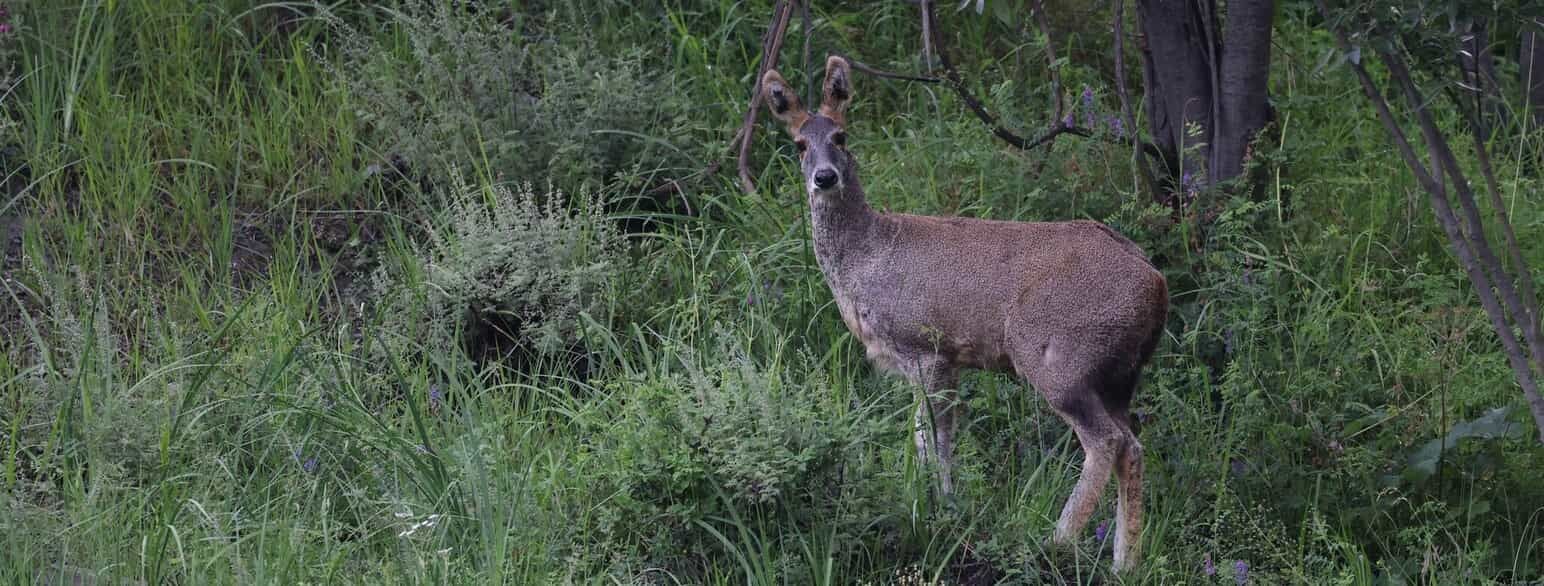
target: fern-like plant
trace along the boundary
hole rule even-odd
[[[571,200],[561,192],[551,190],[539,196],[529,183],[515,189],[502,185],[471,185],[453,171],[447,211],[429,230],[427,241],[413,256],[411,270],[379,268],[374,277],[377,298],[383,299],[383,332],[412,333],[431,350],[446,350],[459,332],[462,346],[476,355],[495,348],[520,347],[543,355],[567,349],[577,341],[581,313],[592,311],[601,292],[618,269],[616,259],[621,246],[620,232],[601,215],[598,198],[584,196]]]

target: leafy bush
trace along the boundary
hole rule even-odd
[[[592,452],[607,500],[597,527],[606,543],[645,552],[650,563],[680,562],[681,556],[713,551],[721,544],[698,524],[741,514],[739,510],[778,511],[798,527],[813,524],[841,529],[845,521],[871,520],[881,498],[874,481],[886,471],[859,472],[857,468],[873,462],[863,457],[863,446],[881,443],[885,434],[901,435],[894,418],[886,418],[869,404],[848,405],[817,374],[798,384],[781,365],[760,365],[745,353],[742,344],[725,336],[709,356],[683,358],[684,371],[639,384],[617,383],[629,400],[617,417],[604,419],[604,425],[593,430]]]
[[[528,183],[517,192],[503,185],[474,187],[454,175],[446,215],[429,233],[425,250],[414,251],[405,266],[394,272],[383,266],[374,273],[375,296],[381,301],[383,332],[408,334],[426,342],[426,350],[448,350],[457,332],[473,354],[507,342],[545,354],[567,348],[577,337],[581,313],[593,310],[596,300],[617,269],[616,256],[621,247],[619,231],[601,216],[597,199],[584,197],[570,203],[562,192],[551,191],[539,198]]]
[[[396,48],[348,29],[342,32],[342,68],[334,70],[359,104],[358,117],[375,133],[383,148],[436,175],[449,165],[476,162],[493,176],[532,177],[545,172],[554,184],[565,187],[595,186],[644,162],[659,139],[635,134],[639,129],[650,129],[662,136],[679,136],[666,125],[668,113],[684,111],[674,100],[672,73],[645,72],[641,47],[607,55],[584,32],[552,30],[545,26],[522,30],[523,21],[501,21],[490,11],[474,11],[456,3],[419,1],[391,13],[391,23],[401,31],[405,46]],[[547,34],[571,35],[561,43]]]

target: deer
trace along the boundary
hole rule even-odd
[[[814,255],[846,328],[862,344],[867,359],[880,371],[898,374],[923,391],[914,416],[914,440],[918,463],[932,471],[938,493],[951,496],[955,432],[965,409],[955,390],[960,370],[968,368],[1011,373],[1031,384],[1073,431],[1084,453],[1082,470],[1055,526],[1050,545],[1066,548],[1077,541],[1114,472],[1118,483],[1113,565],[1118,573],[1138,563],[1142,513],[1143,452],[1130,407],[1142,371],[1163,334],[1168,308],[1167,281],[1139,246],[1105,224],[1093,221],[1031,222],[879,212],[869,205],[847,137],[845,112],[853,98],[850,63],[835,54],[827,58],[820,108],[809,112],[779,72],[769,68],[760,79],[760,99],[794,139],[807,200]]]

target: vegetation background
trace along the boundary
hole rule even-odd
[[[1100,132],[1027,152],[996,142],[946,87],[858,76],[849,132],[873,204],[891,210],[1026,220],[1089,218],[1108,222],[1148,249],[1169,277],[1174,304],[1168,330],[1136,400],[1148,457],[1146,563],[1132,576],[1109,575],[1108,501],[1076,553],[1050,553],[1043,545],[1082,459],[1075,440],[1034,391],[1006,376],[976,374],[962,384],[973,415],[962,434],[954,500],[934,501],[909,444],[913,389],[870,368],[840,321],[814,262],[792,146],[764,116],[752,152],[761,189],[743,193],[727,156],[757,71],[770,0],[279,2],[232,0],[3,0],[0,21],[0,576],[12,583],[600,583],[604,584],[1247,583],[1380,584],[1540,583],[1544,574],[1544,458],[1497,340],[1432,216],[1309,2],[1278,3],[1269,88],[1277,131],[1252,149],[1263,187],[1251,198],[1209,188],[1192,194],[1195,213],[1173,213],[1143,189],[1117,126],[1109,3],[1047,2],[1051,38],[1031,24],[1030,1],[986,0],[985,10],[936,8],[957,66],[1007,128],[1038,129],[1052,100],[1045,51],[1055,49],[1072,114]],[[795,18],[781,71],[803,89],[831,51],[895,72],[926,72],[915,3],[815,2],[809,31]],[[1541,136],[1524,115],[1491,142],[1503,193],[1530,266],[1544,266]],[[1454,112],[1437,112],[1449,132],[1465,132]]]

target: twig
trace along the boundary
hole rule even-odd
[[[1041,34],[1046,38],[1046,52],[1049,73],[1051,78],[1053,99],[1053,121],[1060,121],[1064,115],[1064,99],[1060,73],[1055,47],[1055,43],[1051,37],[1049,23],[1041,0],[1035,0],[1033,8],[1034,17]]]
[[[930,0],[920,0],[920,9],[924,15],[921,22],[922,34],[922,55],[923,65],[929,73],[932,73],[932,55],[934,51],[934,45],[933,40],[934,34]]]
[[[795,0],[800,4],[801,18],[801,33],[804,37],[801,67],[806,80],[813,79],[813,73],[810,66],[810,56],[811,42],[813,37],[812,22],[809,10],[809,5],[812,0]],[[817,84],[807,83],[809,94],[807,103],[812,104],[817,103]]]
[[[1214,173],[1220,166],[1218,160],[1218,150],[1212,147],[1217,140],[1218,126],[1222,123],[1221,104],[1222,100],[1221,91],[1222,87],[1220,78],[1221,64],[1218,54],[1219,44],[1216,37],[1219,31],[1216,22],[1216,3],[1208,3],[1204,0],[1193,0],[1197,4],[1196,8],[1202,17],[1203,40],[1206,44],[1205,56],[1210,77],[1211,109],[1211,119],[1205,130],[1206,136],[1202,147],[1207,157],[1205,173],[1206,182],[1210,183],[1215,177]]]
[[[1053,112],[1051,119],[1052,127],[1071,126],[1062,122],[1065,112],[1064,95],[1054,41],[1052,38],[1047,17],[1042,0],[1035,0],[1032,9],[1034,19],[1040,32],[1044,36],[1048,71],[1050,76],[1052,87],[1051,91]],[[1042,174],[1050,158],[1045,157],[1036,162],[1033,172],[1034,176],[1038,176]],[[1054,145],[1046,147],[1049,152]]]
[[[848,62],[853,69],[866,74],[880,78],[934,84],[943,82],[943,80],[934,77],[918,76],[896,73],[878,69],[863,63],[845,55],[837,54]]]
[[[1022,150],[1029,150],[1048,143],[1061,134],[1070,134],[1124,144],[1124,140],[1112,139],[1095,133],[1091,130],[1065,124],[1060,120],[1053,121],[1045,132],[1035,139],[1026,139],[1005,128],[966,87],[961,77],[949,59],[947,50],[938,39],[934,38],[932,43],[934,50],[944,74],[944,82],[950,86],[966,105],[989,129],[997,137],[1007,143]],[[921,0],[921,8],[924,25],[924,30],[936,33],[937,28],[934,19],[930,0]],[[1143,142],[1143,150],[1155,156],[1160,152],[1156,145]]]
[[[1158,186],[1141,148],[1141,141],[1129,101],[1125,75],[1124,52],[1123,13],[1125,0],[1115,0],[1113,8],[1113,27],[1115,83],[1120,104],[1122,120],[1126,132],[1130,133],[1132,150],[1131,159],[1139,174],[1150,193],[1157,194]]]
[[[742,187],[747,193],[755,192],[754,178],[750,170],[750,152],[754,134],[754,126],[761,107],[761,77],[770,69],[776,65],[790,18],[792,14],[792,3],[799,0],[777,0],[774,5],[774,20],[763,39],[763,55],[761,64],[754,82],[751,99],[738,134],[738,157],[737,168]]]

